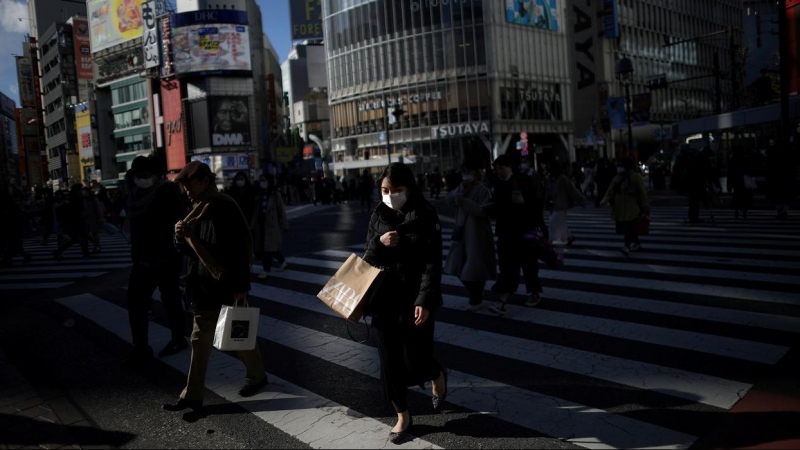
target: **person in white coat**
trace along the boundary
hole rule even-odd
[[[585,206],[586,199],[580,192],[570,178],[563,174],[561,166],[557,160],[553,160],[548,165],[549,179],[548,177],[546,196],[547,202],[546,206],[550,213],[550,228],[549,233],[551,242],[565,242],[568,247],[575,241],[575,236],[569,231],[568,224],[567,211],[575,206]]]

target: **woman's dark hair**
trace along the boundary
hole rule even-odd
[[[388,178],[390,182],[393,186],[402,186],[409,190],[410,196],[420,194],[417,187],[416,178],[411,169],[406,165],[402,163],[393,163],[386,167],[386,168],[378,179],[378,186],[381,186],[384,179]]]

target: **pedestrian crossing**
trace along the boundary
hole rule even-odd
[[[572,247],[557,247],[566,256],[563,270],[542,269],[543,300],[535,309],[522,306],[523,285],[510,305],[508,317],[497,317],[484,309],[468,313],[466,292],[457,277],[443,276],[444,306],[436,314],[437,357],[450,369],[448,404],[456,411],[474,412],[479,418],[474,433],[503,423],[552,439],[586,448],[687,448],[707,433],[796,343],[800,329],[800,298],[795,294],[800,280],[800,236],[795,235],[796,222],[776,222],[772,212],[752,211],[746,223],[719,215],[715,226],[684,226],[685,208],[658,207],[653,210],[652,234],[641,238],[644,249],[627,257],[615,250],[623,245],[605,208],[570,211],[570,229],[578,237]],[[208,371],[207,388],[313,448],[384,448],[388,427],[380,409],[364,412],[360,402],[318,379],[330,377],[341,380],[345,392],[363,393],[365,381],[379,387],[380,372],[375,336],[360,344],[349,339],[344,322],[314,296],[351,253],[363,253],[363,242],[346,248],[328,249],[288,258],[288,268],[252,285],[250,305],[262,309],[258,333],[272,387],[244,402],[236,392],[245,374],[233,355],[215,352]],[[87,294],[59,299],[61,304],[127,342],[131,342],[124,295],[103,297]],[[435,448],[448,446],[447,425],[400,446],[410,448]],[[151,344],[158,349],[169,341],[169,332],[160,321],[151,327]],[[162,360],[185,374],[189,356],[186,352]],[[411,395],[419,400],[429,395],[414,387]],[[443,228],[446,257],[451,229]],[[412,410],[420,422],[429,412]],[[291,366],[315,367],[300,373]]]
[[[59,289],[77,282],[84,278],[94,278],[106,274],[111,270],[121,269],[131,266],[130,248],[124,237],[118,233],[113,236],[100,234],[100,251],[84,258],[79,245],[75,244],[64,252],[60,260],[56,260],[53,254],[57,247],[54,236],[46,245],[42,245],[40,236],[25,239],[23,243],[25,251],[31,255],[30,261],[26,263],[21,256],[14,258],[12,266],[0,268],[0,290]]]

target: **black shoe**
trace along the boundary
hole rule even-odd
[[[260,390],[264,387],[268,385],[268,378],[265,373],[264,379],[258,383],[251,385],[246,385],[239,390],[239,395],[242,397],[249,397],[254,395]]]
[[[185,339],[181,338],[180,340],[171,340],[158,354],[159,358],[167,357],[178,353],[188,348],[188,344]]]
[[[148,345],[147,349],[134,349],[126,360],[124,360],[121,366],[123,370],[138,370],[143,368],[154,359],[152,350]]]
[[[432,403],[434,412],[440,412],[442,404],[443,404],[448,394],[448,371],[445,367],[442,371],[444,379],[444,392],[440,396],[432,395]]]
[[[574,245],[573,244],[575,240],[575,238],[572,234],[568,239],[566,243],[567,247],[568,246]]]
[[[199,410],[203,405],[203,400],[188,400],[181,397],[176,403],[172,404],[165,404],[161,407],[166,411],[175,412],[182,411],[188,409]]]
[[[413,425],[413,417],[410,417],[408,426],[404,430],[397,432],[390,431],[388,441],[395,445],[399,445],[404,442],[410,435],[410,431]]]

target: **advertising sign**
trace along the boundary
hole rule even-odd
[[[19,94],[22,107],[29,108],[34,108],[36,104],[35,99],[33,66],[30,59],[26,57],[18,57],[16,61],[17,63],[17,71],[19,87]]]
[[[297,153],[297,149],[294,147],[276,147],[276,161],[280,163],[287,163],[292,161]]]
[[[611,129],[622,129],[626,128],[625,101],[625,97],[609,97],[606,103],[606,107],[608,112],[608,116],[610,121]]]
[[[91,132],[91,126],[85,126],[78,129],[78,137],[80,146],[79,151],[80,159],[85,160],[92,159],[94,155],[93,154],[93,150]]]
[[[516,1],[506,1],[506,22],[509,23],[553,31],[558,31],[557,6],[557,0],[516,0]]]
[[[78,79],[93,80],[93,72],[91,52],[91,38],[87,19],[79,19],[75,18],[73,21],[73,31],[74,49],[77,72]]]
[[[603,18],[604,34],[605,38],[620,38],[619,18],[617,0],[603,0]]]
[[[89,0],[87,4],[91,31],[91,48],[94,53],[104,49],[137,37],[141,37],[143,24],[141,5],[142,0]]]
[[[209,109],[209,116],[211,124],[211,147],[232,146],[247,146],[251,144],[251,136],[249,106],[248,97],[212,97],[208,99]]]
[[[157,24],[155,13],[155,1],[151,0],[142,4],[142,17],[144,22],[142,40],[145,68],[159,67],[160,63],[160,59]]]
[[[200,24],[173,28],[172,35],[172,53],[174,73],[178,75],[187,73],[208,72],[216,73],[238,71],[251,71],[251,65],[248,26],[232,24]]]
[[[632,125],[639,126],[644,125],[648,125],[650,122],[651,98],[651,92],[637,94],[632,96]]]
[[[322,0],[289,0],[292,35],[292,40],[320,39],[323,37],[322,16]]]

